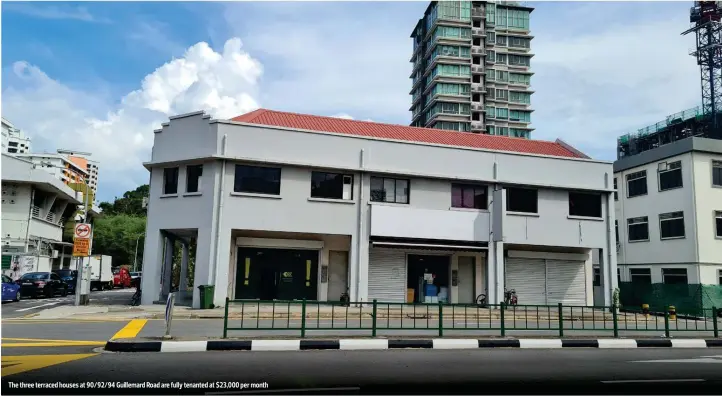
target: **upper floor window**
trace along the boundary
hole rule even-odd
[[[235,165],[234,192],[256,193],[261,194],[280,195],[281,172],[281,168],[263,167],[258,166],[240,165]]]
[[[353,192],[353,175],[348,174],[321,172],[312,172],[311,193],[311,197],[320,198],[351,200]]]
[[[371,201],[378,202],[384,202],[405,204],[409,204],[409,180],[384,177],[371,177]]]
[[[616,176],[613,180],[614,193],[614,197],[615,201],[618,201],[618,187],[617,180]]]
[[[722,238],[722,211],[715,211],[715,224],[716,234],[715,232],[716,237],[721,238]]]
[[[678,188],[683,186],[682,173],[681,161],[677,161],[673,162],[662,162],[658,164],[659,191],[663,191],[671,189]]]
[[[511,212],[534,213],[538,213],[538,192],[536,189],[518,188],[507,188],[506,192],[507,200],[507,211]]]
[[[602,218],[602,205],[601,194],[591,193],[569,192],[569,215],[574,216]]]
[[[487,186],[476,185],[458,184],[454,183],[452,186],[452,208],[459,208],[487,209]]]
[[[687,269],[685,268],[662,268],[663,284],[688,284]]]
[[[627,187],[627,197],[630,198],[638,196],[645,195],[648,193],[647,186],[647,177],[646,170],[637,172],[626,175]]]
[[[199,192],[200,190],[201,179],[203,170],[203,165],[191,165],[186,167],[186,192],[189,193]]]
[[[659,215],[660,227],[660,239],[675,238],[681,238],[685,237],[685,229],[683,212],[679,211],[677,212],[665,213]]]
[[[629,242],[648,241],[649,239],[648,216],[644,216],[642,217],[631,218],[627,219],[628,228],[627,233]]]
[[[722,161],[713,160],[712,163],[712,182],[714,186],[722,187]]]
[[[163,194],[166,195],[178,194],[178,185],[179,167],[174,167],[172,168],[165,168],[163,175],[164,179],[163,188]]]
[[[600,269],[601,268],[595,267],[593,269],[593,286],[601,286],[601,274]]]

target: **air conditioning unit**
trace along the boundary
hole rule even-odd
[[[352,198],[352,194],[353,176],[349,175],[344,175],[343,178],[343,182],[342,199],[347,200],[351,200]]]

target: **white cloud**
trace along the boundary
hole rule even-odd
[[[3,3],[3,11],[15,12],[42,19],[67,19],[78,20],[87,22],[102,23],[110,23],[110,19],[98,17],[90,13],[86,7],[80,6],[76,7],[49,5],[45,4],[43,5],[23,3],[13,3]]]
[[[354,119],[353,117],[349,115],[344,113],[340,113],[332,116],[330,117],[337,118],[352,120]]]
[[[262,65],[242,49],[241,39],[234,38],[227,41],[221,52],[216,52],[203,41],[188,48],[183,57],[171,60],[144,78],[139,89],[126,94],[117,105],[104,104],[101,95],[72,89],[53,79],[37,67],[25,62],[15,62],[2,95],[3,115],[34,138],[35,150],[41,149],[54,150],[61,147],[91,152],[94,159],[101,162],[99,196],[103,200],[147,182],[147,173],[140,164],[148,160],[153,137],[153,131],[171,115],[204,109],[217,118],[228,118],[259,108],[256,98],[258,82],[263,72]],[[99,114],[91,109],[105,109]]]

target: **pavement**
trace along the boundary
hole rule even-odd
[[[75,296],[71,294],[65,297],[41,298],[29,298],[25,297],[17,302],[8,302],[2,303],[1,312],[3,319],[12,318],[30,317],[38,315],[48,311],[55,310],[62,312],[71,312],[75,313],[82,312],[82,308],[88,311],[98,311],[100,308],[74,307]],[[127,306],[135,289],[117,289],[110,291],[97,291],[91,292],[90,299],[90,304],[99,307],[119,306],[117,307]],[[67,318],[67,315],[58,318]]]
[[[621,349],[617,350],[587,349],[528,350],[522,349],[432,350],[336,351],[172,353],[95,353],[88,347],[89,356],[77,356],[62,363],[8,375],[3,371],[3,394],[47,394],[48,390],[11,389],[11,385],[61,382],[81,385],[103,387],[103,394],[152,392],[120,387],[143,383],[147,386],[159,383],[167,389],[153,389],[152,393],[183,394],[285,393],[372,394],[428,394],[495,393],[500,385],[506,394],[538,393],[673,394],[716,394],[722,387],[720,372],[722,355],[711,349]],[[94,390],[85,388],[85,394]]]

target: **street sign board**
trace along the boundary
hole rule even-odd
[[[86,238],[75,238],[73,246],[73,257],[84,257],[89,256],[90,252],[90,239]]]
[[[75,225],[74,232],[74,238],[77,239],[86,239],[90,238],[91,232],[91,224],[79,223]]]

